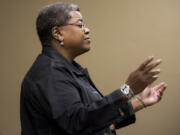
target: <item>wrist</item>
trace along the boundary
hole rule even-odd
[[[138,99],[134,98],[131,100],[132,107],[133,105],[133,110],[136,112],[144,108],[144,107],[140,101]]]
[[[148,105],[146,104],[141,96],[137,95],[135,98],[142,104],[145,109]]]
[[[134,95],[134,94],[129,85],[125,84],[120,88],[120,89],[122,93],[128,100],[132,98]]]

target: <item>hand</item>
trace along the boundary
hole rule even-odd
[[[111,131],[114,131],[115,129],[115,125],[113,124],[112,123],[109,127]]]
[[[150,56],[152,57],[147,58],[135,71],[130,74],[126,82],[126,84],[130,86],[130,87],[134,93],[134,94],[138,94],[139,93],[143,90],[149,85],[153,83],[158,77],[158,76],[156,75],[160,73],[160,69],[152,70],[153,69],[161,63],[161,59],[156,60],[156,61],[151,64],[149,64],[154,58],[154,56]]]
[[[161,100],[163,93],[167,86],[167,84],[163,83],[161,83],[155,86],[156,87],[150,88],[149,86],[145,88],[145,89],[140,95],[140,96],[145,104],[148,106],[150,106],[156,103],[157,103]]]

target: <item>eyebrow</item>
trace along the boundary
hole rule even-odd
[[[74,22],[77,23],[80,21],[83,23],[83,20],[81,19],[78,19],[78,20]]]

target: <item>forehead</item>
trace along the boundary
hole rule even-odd
[[[69,21],[71,23],[72,22],[73,23],[74,22],[83,21],[82,14],[78,11],[71,11],[70,14],[72,17]]]

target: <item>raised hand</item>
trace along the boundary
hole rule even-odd
[[[152,70],[162,62],[161,59],[156,60],[156,61],[151,64],[149,64],[154,58],[154,56],[151,56],[149,57],[134,71],[130,74],[126,82],[126,84],[130,86],[130,87],[134,93],[134,94],[138,94],[139,93],[143,90],[149,85],[153,83],[158,77],[158,76],[156,75],[160,73],[160,69]]]
[[[163,83],[161,83],[152,88],[149,87],[149,86],[145,88],[145,89],[141,94],[140,92],[140,96],[143,101],[146,105],[146,106],[150,106],[154,104],[159,102],[161,100],[163,93],[167,86],[167,83],[166,85],[163,81]]]
[[[141,100],[141,101],[138,101],[140,100],[135,98],[131,99],[131,103],[135,112],[136,112],[142,109],[143,107],[142,100],[147,108],[147,106],[150,106],[159,102],[162,98],[164,92],[167,86],[167,83],[166,85],[164,82],[160,83],[154,87],[152,88],[149,87],[151,86],[147,86],[143,91],[144,92],[141,92],[139,96],[140,96]],[[115,130],[115,125],[113,124],[112,123],[109,127],[111,131]]]

